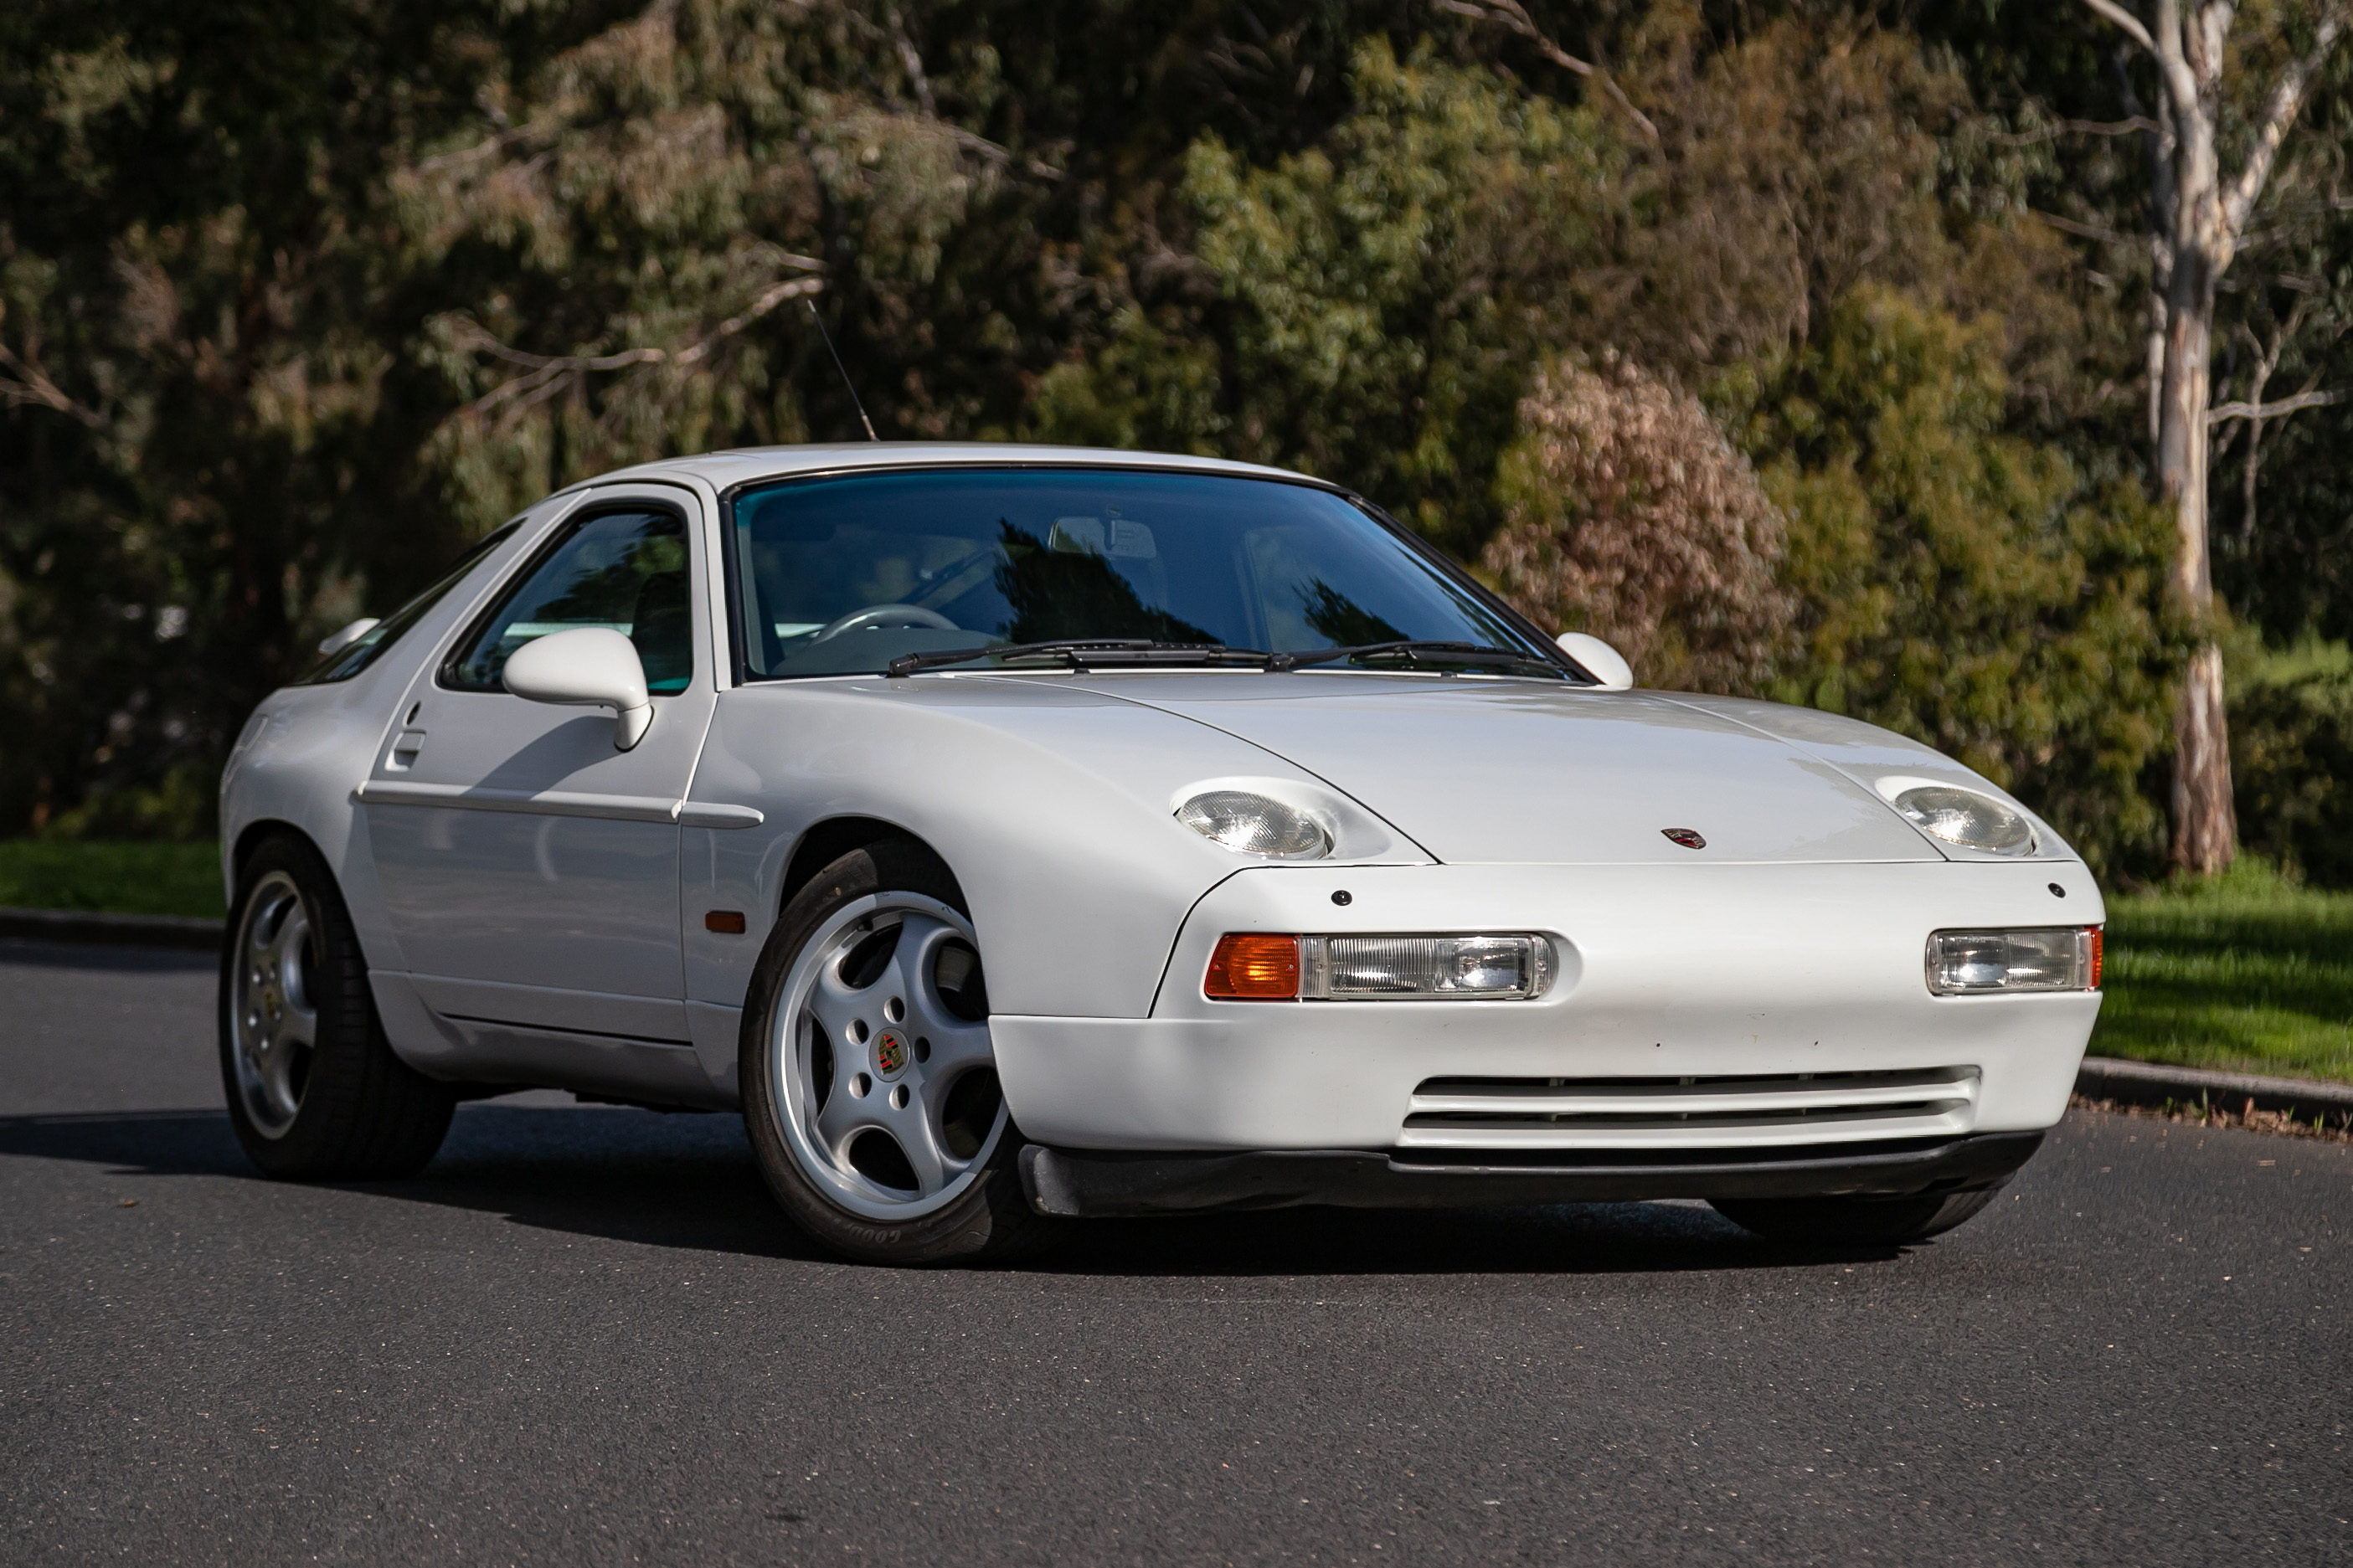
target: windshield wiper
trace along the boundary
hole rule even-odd
[[[888,662],[885,674],[897,679],[923,670],[991,658],[1058,658],[1065,660],[1072,673],[1088,673],[1092,664],[1106,663],[1175,666],[1230,663],[1265,666],[1274,656],[1257,649],[1229,647],[1223,645],[1176,643],[1138,638],[1063,639],[922,651],[898,656]]]
[[[1551,670],[1558,668],[1541,656],[1515,650],[1458,641],[1398,640],[1380,643],[1272,654],[1267,658],[1265,668],[1273,672],[1356,658],[1393,655],[1409,658],[1431,656],[1442,662],[1487,665],[1536,665]]]

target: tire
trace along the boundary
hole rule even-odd
[[[1818,1247],[1878,1247],[1916,1242],[1955,1228],[1985,1208],[1999,1189],[1998,1185],[1967,1191],[1894,1198],[1848,1196],[1784,1199],[1709,1200],[1717,1212],[1749,1231],[1776,1241]]]
[[[232,1125],[246,1153],[266,1175],[287,1179],[381,1180],[412,1176],[434,1156],[446,1134],[456,1101],[453,1090],[414,1071],[393,1054],[375,1008],[364,963],[346,908],[325,861],[307,840],[290,833],[273,835],[257,847],[241,869],[222,958],[218,1006],[220,1062]]]
[[[748,992],[740,1042],[740,1078],[746,1132],[765,1182],[786,1215],[823,1247],[857,1260],[912,1267],[1028,1255],[1050,1242],[1057,1226],[1028,1206],[1017,1166],[1022,1141],[997,1086],[977,946],[960,889],[938,858],[913,841],[893,838],[849,853],[830,865],[790,900],[764,947]]]

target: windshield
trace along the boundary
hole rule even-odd
[[[733,505],[734,587],[747,671],[754,679],[880,671],[900,655],[1073,639],[1126,639],[1292,653],[1398,642],[1445,642],[1526,653],[1532,663],[1506,668],[1561,675],[1551,653],[1345,498],[1313,487],[1239,477],[1087,469],[963,469],[871,474],[779,484],[742,492]],[[1448,668],[1442,653],[1415,653],[1411,661]]]

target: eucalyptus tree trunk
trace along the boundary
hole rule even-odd
[[[2178,520],[2174,587],[2202,635],[2184,673],[2175,722],[2172,858],[2177,865],[2205,875],[2224,870],[2234,857],[2235,837],[2221,651],[2215,638],[2208,528],[2212,328],[2217,290],[2312,80],[2347,24],[2348,0],[2302,0],[2311,30],[2308,47],[2275,79],[2253,122],[2253,141],[2236,175],[2224,177],[2216,136],[2224,98],[2226,48],[2236,0],[2186,6],[2179,0],[2158,0],[2148,26],[2117,0],[2084,0],[2155,58],[2160,88],[2151,139],[2153,260],[2152,345],[2157,483]]]
[[[2172,860],[2199,873],[2219,872],[2233,859],[2236,839],[2221,649],[2212,637],[2213,595],[2209,542],[2209,409],[2211,395],[2211,341],[2217,288],[2237,237],[2226,219],[2211,119],[2183,113],[2168,96],[2174,145],[2168,174],[2170,203],[2160,202],[2155,215],[2164,252],[2162,365],[2158,388],[2156,446],[2158,484],[2162,497],[2174,510],[2178,532],[2172,585],[2204,636],[2185,667],[2175,718]]]

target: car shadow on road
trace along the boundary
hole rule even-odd
[[[1895,1259],[1899,1248],[1807,1250],[1765,1242],[1698,1205],[1628,1203],[1431,1211],[1377,1211],[1306,1208],[1142,1220],[1070,1222],[1056,1247],[1033,1258],[987,1267],[990,1274],[1050,1278],[1236,1278],[1439,1274],[1603,1274],[1736,1270]],[[440,1153],[420,1176],[397,1182],[324,1184],[331,1190],[495,1215],[533,1228],[650,1246],[817,1263],[839,1262],[786,1220],[761,1183],[735,1117],[605,1110],[489,1105],[462,1107]],[[209,1176],[269,1186],[243,1154],[222,1111],[175,1110],[0,1117],[0,1154],[102,1164],[124,1175]]]

